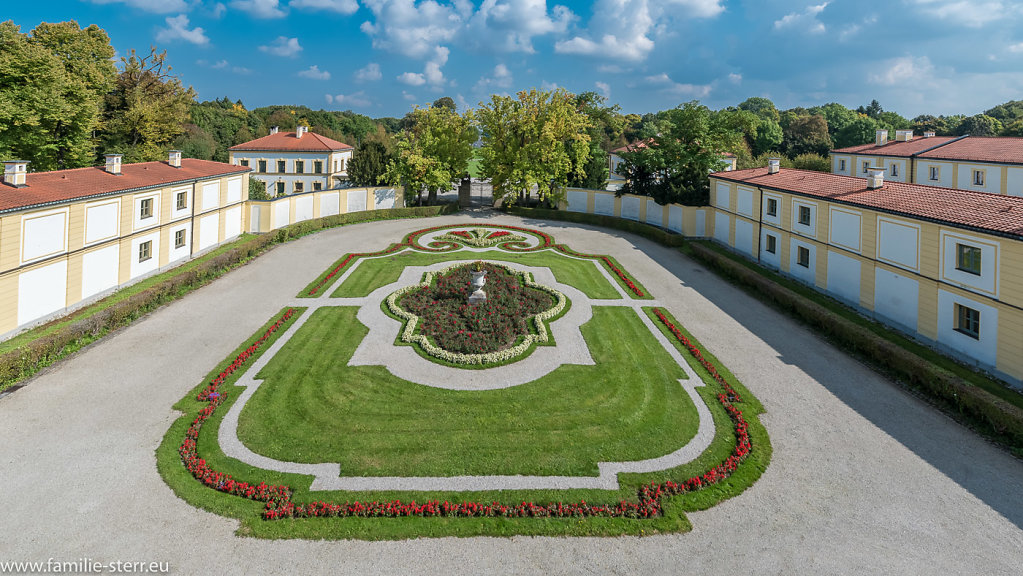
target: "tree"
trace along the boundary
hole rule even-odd
[[[206,131],[200,127],[193,124],[187,124],[185,127],[185,132],[179,136],[174,142],[174,147],[182,152],[183,157],[209,160],[213,159],[218,148],[216,140]]]
[[[933,132],[937,135],[948,135],[947,125],[943,117],[936,117],[932,115],[920,115],[912,119],[911,126],[915,133],[920,134],[927,132]]]
[[[267,186],[265,182],[255,178],[249,178],[249,199],[256,200],[269,200],[270,198],[267,192]]]
[[[837,147],[836,135],[844,128],[855,120],[858,116],[857,112],[849,109],[841,104],[832,102],[821,106],[810,108],[811,114],[819,114],[823,116],[827,122],[829,133]]]
[[[98,125],[102,97],[111,87],[116,71],[110,61],[114,52],[104,31],[94,25],[82,30],[75,22],[41,23],[29,36],[21,33],[19,27],[10,22],[0,23],[0,127],[0,154],[29,160],[35,170],[48,170],[91,165],[95,157],[93,134]]]
[[[795,156],[806,153],[815,153],[823,156],[827,155],[833,144],[829,135],[827,122],[822,115],[807,115],[798,117],[790,121],[788,128],[784,132],[784,146],[790,156]]]
[[[412,125],[399,135],[396,146],[396,156],[389,164],[383,179],[393,185],[404,186],[407,205],[410,192],[414,192],[420,205],[423,188],[428,191],[428,203],[435,203],[438,190],[450,188],[467,175],[469,159],[472,155],[472,144],[477,140],[477,133],[472,124],[472,116],[469,111],[464,115],[459,115],[444,107],[415,108],[411,114]]]
[[[1002,131],[1003,126],[1001,122],[993,117],[982,114],[978,114],[966,118],[959,124],[955,130],[955,135],[988,136],[995,136]]]
[[[1000,121],[1005,125],[1009,125],[1023,117],[1023,100],[1012,100],[996,106],[984,112],[984,114]]]
[[[750,146],[751,152],[754,156],[762,154],[768,151],[779,149],[782,145],[784,134],[780,125],[775,121],[768,119],[761,119],[759,125],[756,129],[755,136]]]
[[[799,155],[792,159],[792,168],[829,173],[831,172],[831,163],[828,158],[812,153],[807,153]]]
[[[432,107],[437,108],[439,107],[448,109],[452,113],[456,112],[457,108],[455,103],[453,99],[449,97],[445,96],[436,100],[432,103]]]
[[[1008,137],[1023,137],[1023,118],[1019,118],[1004,127],[1000,135]]]
[[[127,57],[121,58],[122,70],[116,81],[114,91],[107,95],[106,103],[104,143],[107,151],[118,151],[122,153],[126,162],[150,161],[162,158],[168,146],[174,138],[183,132],[195,94],[191,87],[185,89],[178,78],[170,75],[171,68],[166,65],[166,51],[158,53],[153,46],[149,55],[140,58],[133,49]]]
[[[834,145],[836,149],[866,144],[874,141],[878,125],[875,120],[867,116],[861,115],[841,129],[836,135]]]
[[[625,124],[618,105],[605,106],[606,98],[595,92],[589,91],[579,94],[576,98],[576,109],[587,116],[589,123],[587,133],[590,137],[588,153],[581,166],[574,166],[569,175],[568,186],[593,189],[603,189],[609,178],[608,155],[614,144],[620,140]]]
[[[375,186],[379,184],[382,176],[386,173],[388,165],[394,159],[385,145],[379,141],[366,139],[362,141],[356,148],[348,165],[348,174],[353,185],[360,186]]]
[[[880,104],[876,99],[873,99],[869,105],[865,106],[860,106],[856,111],[857,113],[862,114],[874,119],[877,119],[884,110]]]
[[[628,180],[618,195],[628,193],[649,196],[660,204],[679,203],[690,205],[705,205],[709,200],[709,173],[720,168],[721,155],[743,147],[743,134],[749,132],[757,118],[746,111],[728,110],[715,113],[694,100],[662,113],[656,127],[657,131],[649,146],[621,154],[623,158],[622,173]]]
[[[490,103],[480,105],[477,116],[483,139],[480,167],[481,173],[492,181],[495,199],[503,199],[506,204],[514,203],[535,188],[540,201],[553,204],[562,199],[570,173],[581,175],[589,149],[590,138],[588,131],[591,125],[587,116],[576,108],[576,98],[565,90],[543,91],[533,90],[518,92],[516,100],[506,96],[492,95]]]
[[[774,104],[770,99],[761,97],[750,97],[738,105],[738,109],[751,112],[763,120],[770,120],[777,124],[780,120],[780,116],[779,112]]]

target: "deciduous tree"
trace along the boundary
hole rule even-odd
[[[384,181],[404,187],[406,204],[411,193],[416,194],[417,202],[421,204],[421,195],[424,188],[428,193],[428,203],[435,203],[438,191],[450,188],[468,174],[468,161],[472,154],[472,144],[477,140],[477,132],[473,126],[471,112],[459,116],[445,107],[417,108],[412,111],[410,126],[400,133],[397,140],[395,158],[390,163],[383,177]]]

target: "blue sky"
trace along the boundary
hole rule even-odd
[[[696,98],[714,109],[735,104],[751,96],[768,96],[781,108],[837,102],[853,108],[878,98],[884,108],[911,118],[919,114],[975,114],[1009,99],[1023,99],[1023,2],[1016,0],[838,0],[810,2],[798,0],[599,0],[595,2],[524,0],[56,0],[6,3],[2,18],[13,20],[27,32],[42,21],[77,20],[82,26],[95,23],[106,30],[120,56],[132,48],[147,54],[150,44],[168,50],[168,62],[183,81],[197,90],[201,101],[223,96],[242,100],[248,108],[274,104],[302,104],[315,108],[351,110],[374,117],[403,115],[412,106],[450,95],[461,107],[474,106],[494,93],[510,93],[532,87],[563,87],[575,93],[590,90],[602,93],[628,113],[655,112]]]

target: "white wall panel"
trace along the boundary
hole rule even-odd
[[[612,216],[614,211],[614,195],[607,193],[600,193],[594,192],[594,213],[602,215]]]
[[[875,267],[874,311],[876,315],[910,330],[915,333],[918,328],[919,288],[918,280],[889,271],[880,267]]]
[[[998,309],[964,297],[951,292],[939,289],[938,294],[938,342],[986,365],[995,366],[997,357]],[[955,330],[956,322],[956,303],[980,311],[980,331],[979,338],[974,338]]]
[[[361,189],[347,191],[347,212],[351,212],[366,211],[366,198],[367,194],[365,190]]]
[[[645,222],[655,226],[663,226],[663,206],[658,204],[653,199],[647,198],[646,203]]]
[[[841,299],[858,306],[860,302],[861,270],[861,261],[835,251],[829,251],[827,257],[827,291]]]
[[[286,199],[282,201],[273,202],[273,229],[281,228],[290,224],[290,199]]]
[[[385,189],[377,189],[373,191],[374,199],[374,209],[387,209],[394,208],[397,197],[396,189],[390,188]]]
[[[212,246],[219,242],[219,225],[220,217],[219,213],[214,213],[200,218],[199,233],[199,251]]]
[[[340,213],[339,206],[339,193],[336,192],[332,193],[327,193],[320,196],[320,217],[335,215]]]
[[[1009,167],[1007,170],[1006,187],[1006,194],[1013,196],[1023,196],[1023,168],[1013,167]]]
[[[201,210],[205,211],[219,206],[219,182],[207,183],[202,185],[202,195]]]
[[[67,210],[61,210],[60,212],[38,215],[28,215],[23,218],[22,253],[22,262],[28,261],[66,251],[67,243]]]
[[[730,218],[729,214],[721,211],[715,210],[714,229],[713,238],[727,246],[731,245],[729,241],[730,237]]]
[[[224,225],[224,238],[225,240],[236,237],[241,233],[242,227],[242,211],[241,206],[236,206],[224,211],[224,216],[225,220]]]
[[[631,196],[623,196],[621,199],[621,217],[630,220],[639,221],[640,202],[640,198]]]
[[[130,269],[130,278],[135,278],[156,270],[159,268],[160,256],[160,233],[155,231],[149,234],[132,239],[131,244],[131,252],[129,253]],[[140,246],[147,241],[151,243],[150,257],[143,261],[139,261]]]
[[[782,249],[781,236],[777,231],[762,229],[760,241],[760,260],[762,264],[779,270],[781,266],[781,253]],[[767,252],[768,237],[769,235],[774,237],[776,242],[775,249],[775,253]]]
[[[161,206],[160,193],[150,194],[140,195],[133,197],[133,226],[136,231],[141,229],[150,228],[160,223]],[[150,216],[142,218],[142,205],[144,200],[151,200]]]
[[[970,289],[982,291],[992,295],[997,295],[998,291],[997,278],[997,272],[999,265],[999,244],[983,240],[979,238],[967,235],[942,231],[940,235],[942,251],[942,264],[941,271],[943,279],[951,283]],[[957,269],[958,245],[960,244],[981,249],[981,263],[979,275]]]
[[[878,240],[877,245],[878,259],[886,262],[913,270],[918,270],[919,240],[920,229],[918,225],[911,225],[882,218],[878,218]]]
[[[227,185],[227,204],[238,202],[242,199],[242,178],[239,177],[228,180]]]
[[[716,186],[716,190],[714,205],[725,210],[731,210],[730,203],[730,188],[729,184],[722,182],[718,182]]]
[[[567,210],[574,212],[587,212],[588,202],[588,192],[580,190],[569,190],[567,193]]]
[[[18,296],[18,324],[22,325],[63,309],[66,305],[67,271],[67,262],[65,258],[59,261],[30,271],[23,272],[19,275]]]
[[[695,210],[694,218],[695,222],[693,235],[701,238],[706,236],[706,210],[702,209]]]
[[[297,222],[312,219],[314,216],[314,196],[310,195],[295,197],[295,217],[294,221]]]
[[[857,252],[861,250],[861,217],[859,213],[833,208],[830,209],[830,243]]]
[[[753,199],[754,195],[753,190],[743,187],[737,188],[736,205],[736,213],[752,218],[753,216]]]
[[[190,224],[186,224],[169,229],[168,244],[168,262],[173,262],[189,256],[191,243],[190,232]],[[176,247],[175,242],[175,238],[178,231],[184,231],[184,243],[181,247]]]
[[[753,255],[753,223],[740,218],[735,218],[735,249],[748,255]]]
[[[668,229],[682,234],[682,207],[674,204],[668,204]]]
[[[171,191],[171,218],[174,219],[188,215],[192,212],[190,207],[192,190],[191,188],[179,188]],[[177,206],[177,197],[183,193],[184,195],[185,203],[184,207],[179,209]]]
[[[116,200],[111,202],[86,206],[86,220],[85,243],[89,244],[118,236],[119,212],[120,201]]]
[[[811,285],[816,285],[816,246],[810,243],[798,240],[794,237],[790,237],[790,244],[789,267],[789,274]],[[809,258],[808,267],[801,266],[798,259],[799,247],[806,248],[809,252]]]
[[[83,254],[82,265],[82,291],[81,298],[84,299],[117,286],[119,277],[119,244],[115,243],[100,249]]]

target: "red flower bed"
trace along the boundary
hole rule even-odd
[[[569,248],[563,244],[555,245],[556,249],[564,253],[577,257],[591,259],[600,259],[608,269],[617,275],[630,290],[639,297],[645,297],[644,292],[636,286],[634,282],[617,266],[613,262],[608,256],[586,254],[577,252]]]
[[[380,256],[392,253],[409,246],[404,244],[393,244],[389,247],[383,250],[372,253],[351,253],[346,256],[345,259],[332,270],[313,287],[306,294],[313,297],[316,293],[336,275],[342,271],[349,263],[358,258]]]
[[[718,371],[715,365],[704,357],[698,347],[692,344],[690,340],[666,317],[659,308],[654,308],[653,311],[657,317],[687,349],[693,357],[697,359],[708,371],[711,375],[725,390],[728,398],[733,402],[742,402],[738,394]]]

